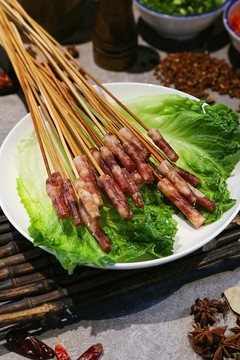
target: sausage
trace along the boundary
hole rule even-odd
[[[51,175],[46,181],[46,191],[49,197],[51,198],[53,206],[56,211],[59,218],[59,219],[63,220],[69,218],[70,215],[68,211],[67,207],[65,203],[63,194],[62,189],[62,179],[61,175],[57,172]]]
[[[188,184],[189,187],[193,193],[197,198],[197,199],[196,203],[204,207],[208,210],[212,212],[214,211],[216,205],[214,201],[211,200],[205,195],[200,191],[192,186],[191,184]]]
[[[112,153],[107,147],[104,146],[100,148],[100,153],[101,157],[109,168],[110,168],[111,172],[112,173],[115,180],[119,185],[121,188],[123,192],[127,192],[129,189],[130,185],[128,181],[124,175],[122,171],[122,169],[117,163]]]
[[[99,177],[99,182],[101,186],[105,191],[113,204],[122,218],[127,221],[132,220],[133,216],[132,212],[126,199],[125,197],[125,201],[123,198],[118,192],[115,187],[115,182],[110,176],[106,175],[103,175]]]
[[[143,178],[144,182],[149,183],[153,181],[154,179],[152,172],[148,165],[146,164],[144,159],[142,153],[138,151],[135,145],[131,141],[127,140],[123,143],[123,147],[124,149],[132,159],[135,163],[137,167],[137,169],[141,177]]]
[[[133,171],[132,173],[131,171],[131,175],[139,190],[140,188],[140,190],[144,187],[145,183],[142,177],[141,176],[138,171]]]
[[[145,205],[141,194],[137,186],[130,173],[124,167],[123,171],[125,175],[128,179],[130,186],[128,193],[132,199],[136,207],[136,208],[140,208],[144,206]]]
[[[124,127],[120,129],[119,132],[125,140],[131,141],[135,146],[137,150],[138,151],[142,154],[144,159],[146,160],[150,158],[151,157],[151,153],[142,141],[131,132],[127,127]]]
[[[157,128],[153,128],[149,130],[147,134],[153,141],[157,146],[157,147],[161,149],[168,158],[172,161],[176,162],[179,158],[179,157],[175,151],[173,149],[163,137]]]
[[[79,208],[75,193],[71,182],[70,179],[63,179],[63,188],[64,200],[68,208],[71,215],[72,215],[73,223],[76,226],[80,226],[82,223],[81,214],[80,216]]]
[[[206,220],[206,218],[199,213],[179,192],[167,178],[166,177],[159,181],[157,185],[159,189],[169,200],[173,202],[175,206],[177,206],[180,211],[185,215],[196,228],[198,228],[202,226]]]
[[[196,186],[200,184],[201,183],[201,179],[193,174],[181,168],[174,164],[172,164],[173,167],[176,172],[185,180]]]
[[[80,213],[83,220],[85,224],[89,231],[93,236],[99,244],[103,251],[107,253],[111,251],[111,243],[103,231],[97,220],[92,218],[86,210],[84,206],[80,203]]]
[[[90,166],[86,155],[83,155],[83,154],[78,156],[73,159],[74,163],[81,178],[83,179],[87,186],[89,191],[92,195],[93,199],[95,203],[99,208],[103,207],[103,201],[101,197],[101,195],[98,188]]]
[[[169,181],[173,183],[173,184],[181,194],[193,204],[195,205],[197,198],[190,189],[188,185],[173,168],[171,164],[167,161],[169,160],[165,160],[159,164],[158,169],[160,173],[166,177]]]
[[[97,148],[90,148],[90,151],[93,156],[95,160],[104,172],[107,176],[108,175],[113,178],[113,176],[110,169],[109,168],[101,157],[100,152]]]
[[[121,144],[120,143],[114,133],[108,133],[104,135],[103,140],[105,144],[112,153],[118,158],[121,163],[127,170],[132,171],[136,168],[135,164],[129,156],[124,151]]]
[[[80,178],[75,179],[74,184],[76,190],[78,195],[81,200],[87,211],[93,219],[99,219],[101,216],[98,208],[93,199],[92,195],[89,191],[87,185],[83,179],[79,177]]]

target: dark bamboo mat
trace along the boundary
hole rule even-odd
[[[18,232],[13,227],[0,209],[0,327],[17,324],[31,322],[36,320],[44,324],[64,317],[67,311],[76,308],[82,308],[84,305],[126,293],[144,286],[160,282],[174,277],[224,260],[231,257],[240,256],[240,218],[238,214],[234,220],[211,244],[211,250],[201,249],[186,257],[175,261],[173,267],[172,262],[159,266],[146,269],[117,271],[98,269],[87,267],[78,267],[70,277],[54,257],[41,249],[35,247]]]

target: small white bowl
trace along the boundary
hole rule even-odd
[[[151,9],[145,6],[138,0],[134,0],[135,4],[139,11],[141,16],[145,22],[155,29],[156,32],[162,36],[182,40],[189,39],[195,36],[203,30],[210,26],[221,13],[229,2],[229,0],[227,0],[220,6],[209,12],[197,15],[189,16],[184,16],[170,15],[158,12]]]
[[[232,43],[236,50],[240,52],[240,37],[232,28],[230,24],[231,20],[236,13],[239,12],[240,12],[240,0],[232,0],[228,5],[225,10],[223,14],[223,22],[225,27],[228,32]]]

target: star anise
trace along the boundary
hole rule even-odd
[[[240,351],[240,334],[234,334],[236,335],[231,335],[222,339],[220,343],[218,345],[214,354],[213,360],[222,360],[224,356],[228,358],[230,358],[232,353],[234,353]]]
[[[199,323],[202,327],[209,325],[207,324],[212,325],[216,322],[217,318],[213,315],[218,311],[217,307],[218,303],[217,300],[211,300],[208,298],[204,298],[202,301],[199,297],[195,302],[196,305],[193,307],[192,312],[194,315],[194,319],[195,323]]]
[[[240,316],[238,316],[236,322],[237,326],[234,327],[230,329],[231,331],[235,333],[235,334],[240,333]]]
[[[218,312],[223,314],[223,316],[224,318],[226,314],[229,309],[228,302],[226,300],[224,301],[213,300],[216,301],[216,307]]]
[[[240,326],[240,316],[237,316],[236,324],[239,326]]]
[[[227,328],[227,326],[218,326],[211,329],[207,326],[202,329],[198,327],[197,327],[191,332],[189,334],[189,338],[191,345],[195,352],[204,358],[212,358],[212,349],[218,347],[224,337],[224,334]]]

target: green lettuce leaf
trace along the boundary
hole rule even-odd
[[[75,228],[71,219],[59,220],[46,193],[45,184],[47,176],[35,134],[22,141],[19,146],[19,177],[17,181],[17,187],[20,198],[28,213],[30,220],[29,234],[33,239],[36,246],[45,246],[54,253],[65,269],[72,273],[76,266],[91,263],[100,267],[116,263],[151,259],[171,255],[173,248],[174,237],[177,231],[177,222],[172,218],[172,214],[177,212],[176,208],[160,193],[155,184],[146,185],[141,192],[145,202],[145,207],[137,210],[130,198],[129,203],[135,217],[129,222],[123,221],[113,206],[104,198],[104,206],[101,210],[100,224],[112,243],[110,254],[104,253],[84,225]],[[157,127],[180,156],[179,165],[200,177],[202,181],[199,189],[216,202],[216,209],[213,214],[201,209],[208,222],[215,221],[234,204],[234,200],[230,199],[226,185],[226,181],[234,167],[232,156],[239,150],[240,138],[238,126],[238,115],[225,105],[206,106],[203,112],[202,103],[174,95],[163,95],[152,97],[143,97],[129,101],[126,105],[150,128]]]
[[[136,261],[140,256],[142,260],[171,255],[173,247],[173,239],[177,230],[177,223],[172,217],[172,212],[160,201],[161,195],[153,196],[157,190],[155,186],[146,187],[143,191],[143,195],[146,205],[143,209],[136,209],[131,199],[128,200],[134,214],[134,219],[130,222],[125,222],[119,215],[113,206],[104,198],[105,207],[100,211],[102,216],[100,223],[112,243],[111,252],[106,255],[84,225],[76,228],[73,224],[71,219],[59,220],[53,207],[50,198],[46,195],[45,183],[47,175],[41,156],[36,136],[34,134],[26,140],[21,141],[18,151],[19,155],[19,177],[16,182],[19,195],[29,215],[30,221],[29,234],[34,240],[35,246],[45,246],[54,253],[65,269],[72,273],[76,266],[91,263],[98,266],[112,265],[117,262],[123,262]]]
[[[175,95],[161,95],[152,97],[141,97],[131,100],[126,103],[127,107],[150,128],[157,127],[164,137],[179,155],[179,159],[176,164],[201,178],[201,184],[198,188],[207,196],[216,202],[216,209],[212,214],[203,208],[198,207],[201,212],[206,218],[206,224],[215,221],[221,217],[223,213],[231,208],[234,204],[235,200],[229,198],[229,193],[226,180],[230,175],[237,161],[239,161],[239,153],[234,159],[233,155],[239,151],[240,147],[239,114],[231,110],[228,106],[221,104],[216,104],[212,106],[203,106],[204,101],[197,101]],[[128,114],[124,113],[139,129],[140,127]]]

